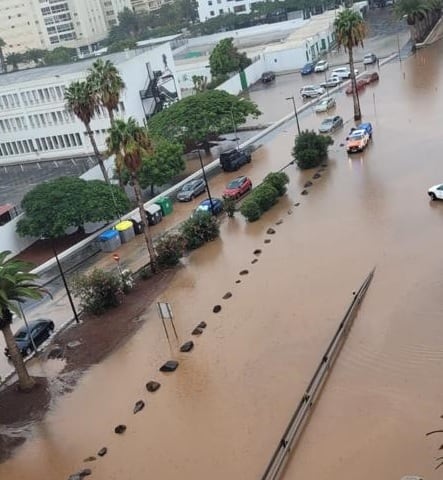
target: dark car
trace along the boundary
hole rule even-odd
[[[367,84],[374,83],[372,82],[377,82],[379,79],[379,74],[376,72],[370,72],[366,73],[361,76],[361,80],[362,80]]]
[[[217,198],[212,198],[212,210],[211,207],[211,201],[208,199],[203,200],[199,205],[194,211],[194,214],[202,212],[203,213],[213,213],[216,215],[222,212],[223,210],[223,202],[221,199]]]
[[[185,184],[180,190],[177,194],[177,200],[182,201],[191,201],[197,196],[205,192],[206,188],[205,183],[203,179],[195,179]]]
[[[252,189],[252,181],[248,177],[244,176],[240,176],[235,178],[228,184],[223,193],[223,198],[232,198],[237,199]]]
[[[319,133],[331,133],[343,126],[343,121],[342,117],[337,115],[332,117],[327,117],[321,124],[319,128]]]
[[[49,338],[54,329],[54,323],[50,320],[41,319],[28,322],[29,329],[25,326],[21,327],[15,334],[14,337],[19,350],[24,357],[30,355],[34,349],[33,341],[36,347],[37,347]],[[10,355],[8,348],[5,348],[4,353],[9,359]]]
[[[275,80],[275,73],[272,71],[267,71],[269,72],[264,72],[261,77],[262,84],[263,83],[269,83]]]
[[[364,90],[367,84],[366,80],[360,79],[356,81],[356,88],[358,92]],[[346,88],[345,92],[348,96],[349,95],[353,94],[353,87],[352,83]]]
[[[315,63],[314,63],[311,62],[304,65],[300,72],[302,76],[303,75],[308,75],[313,73],[315,69]]]
[[[251,154],[249,150],[243,150],[234,149],[224,152],[220,156],[220,162],[221,166],[224,171],[235,171],[245,164],[251,162]]]

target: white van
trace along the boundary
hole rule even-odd
[[[333,70],[332,69],[331,76],[335,76],[339,78],[345,79],[349,79],[350,77],[350,69],[347,67],[340,67]],[[355,69],[354,70],[355,75],[357,75],[359,70]]]

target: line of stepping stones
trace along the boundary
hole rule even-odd
[[[175,360],[167,360],[158,370],[165,373],[173,372],[179,367],[179,362]],[[91,469],[85,468],[70,476],[67,480],[82,480],[83,478],[92,474]],[[156,392],[162,386],[159,382],[151,380],[146,385],[146,390],[150,393]],[[202,321],[192,330],[191,335],[197,336],[201,335],[207,326],[206,322]],[[143,400],[138,400],[133,407],[133,414],[136,414],[143,410],[146,404]],[[194,347],[194,342],[191,340],[184,343],[180,348],[180,352],[190,352]],[[122,435],[127,430],[127,426],[123,424],[119,424],[114,429],[115,434]],[[317,179],[321,178],[321,173],[327,168],[327,164],[322,164],[312,178]],[[255,257],[251,262],[252,265],[258,262],[258,258],[262,253],[262,249],[257,249],[252,252]],[[306,195],[309,193],[307,189],[314,185],[311,181],[307,181],[304,185],[304,189],[300,195]],[[97,453],[98,458],[106,455],[108,451],[107,447],[102,447]],[[222,309],[221,305],[218,304],[213,307],[213,313],[218,314]],[[269,227],[266,232],[267,235],[274,235],[276,232],[275,228]],[[97,456],[91,456],[84,459],[84,462],[91,462],[97,460]],[[226,292],[221,299],[226,300],[232,297],[232,292]],[[239,272],[239,276],[244,276],[249,274],[248,269],[244,269]],[[267,238],[264,241],[265,245],[271,243],[271,239]],[[283,218],[276,222],[277,226],[283,224]],[[291,209],[286,213],[290,216],[293,213]],[[296,202],[293,206],[298,207],[301,202]],[[240,284],[242,280],[238,279],[234,283]]]

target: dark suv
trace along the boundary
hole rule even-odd
[[[271,71],[267,71],[262,74],[261,79],[262,83],[269,83],[275,80],[275,73]]]
[[[224,152],[220,155],[220,162],[221,166],[224,171],[235,171],[245,164],[250,163],[251,159],[251,154],[249,150],[241,150],[233,149],[228,151]]]

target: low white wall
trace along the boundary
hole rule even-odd
[[[14,255],[19,253],[28,247],[38,239],[31,237],[20,237],[16,232],[16,228],[18,221],[22,218],[24,214],[21,214],[2,226],[0,226],[0,251],[11,251]]]
[[[267,52],[265,51],[263,55],[264,59],[265,70],[270,70],[277,72],[293,71],[302,68],[307,62],[306,51],[305,46],[301,47],[289,49],[275,50]]]
[[[260,78],[263,72],[267,70],[264,59],[261,55],[257,60],[244,70],[246,77],[248,87],[253,84],[257,82]],[[240,78],[240,74],[236,74],[228,80],[222,84],[215,88],[229,93],[234,95],[238,95],[242,91],[242,87]]]

